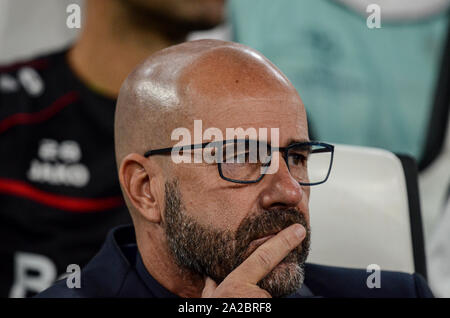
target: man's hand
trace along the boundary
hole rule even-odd
[[[294,224],[283,230],[260,246],[242,263],[223,280],[221,284],[217,286],[214,280],[208,277],[205,282],[205,286],[202,293],[202,297],[225,298],[225,297],[262,298],[269,298],[272,296],[265,290],[261,288],[256,284],[269,273],[295,248],[302,242],[306,234],[305,228],[299,224]]]

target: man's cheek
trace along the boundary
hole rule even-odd
[[[236,197],[222,192],[221,195],[212,195],[207,198],[210,200],[210,204],[208,206],[208,210],[210,213],[210,219],[211,223],[217,229],[230,231],[234,233],[236,232],[241,222],[249,213],[249,209],[244,205],[240,201],[241,197]]]
[[[305,194],[302,199],[300,203],[299,210],[302,211],[303,215],[309,227],[310,223],[309,210],[310,187],[306,187],[307,189],[306,191],[305,189]]]

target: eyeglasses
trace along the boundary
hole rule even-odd
[[[239,140],[227,140],[210,142],[152,150],[147,151],[144,155],[146,157],[157,155],[172,153],[172,155],[181,156],[185,158],[190,158],[189,153],[194,154],[196,149],[203,149],[203,153],[207,148],[208,163],[212,162],[217,163],[218,171],[221,178],[227,181],[236,183],[247,184],[259,182],[265,175],[271,173],[269,169],[272,163],[274,153],[280,152],[293,178],[298,181],[300,185],[307,186],[317,185],[323,183],[328,180],[332,165],[334,153],[334,146],[326,143],[318,142],[300,142],[291,144],[286,147],[273,147],[269,144],[262,141],[243,139]]]

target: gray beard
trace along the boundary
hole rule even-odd
[[[201,225],[188,215],[184,211],[178,184],[174,181],[165,183],[165,211],[162,225],[165,231],[168,248],[177,265],[183,270],[203,276],[209,276],[219,284],[238,266],[249,256],[247,249],[250,242],[269,233],[283,229],[294,223],[301,223],[307,230],[307,235],[301,244],[287,255],[280,264],[258,283],[259,287],[269,292],[272,297],[280,297],[293,293],[302,286],[304,279],[304,264],[309,253],[310,237],[310,230],[302,214],[293,209],[279,209],[262,212],[254,215],[250,215],[241,222],[236,233],[226,230],[219,230]]]

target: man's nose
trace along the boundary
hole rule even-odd
[[[278,153],[278,168],[274,173],[265,175],[263,179],[261,180],[264,186],[264,190],[260,193],[260,203],[263,209],[268,209],[278,207],[294,207],[300,204],[304,193],[302,188],[298,181],[293,178],[289,171],[287,164],[280,153]]]

